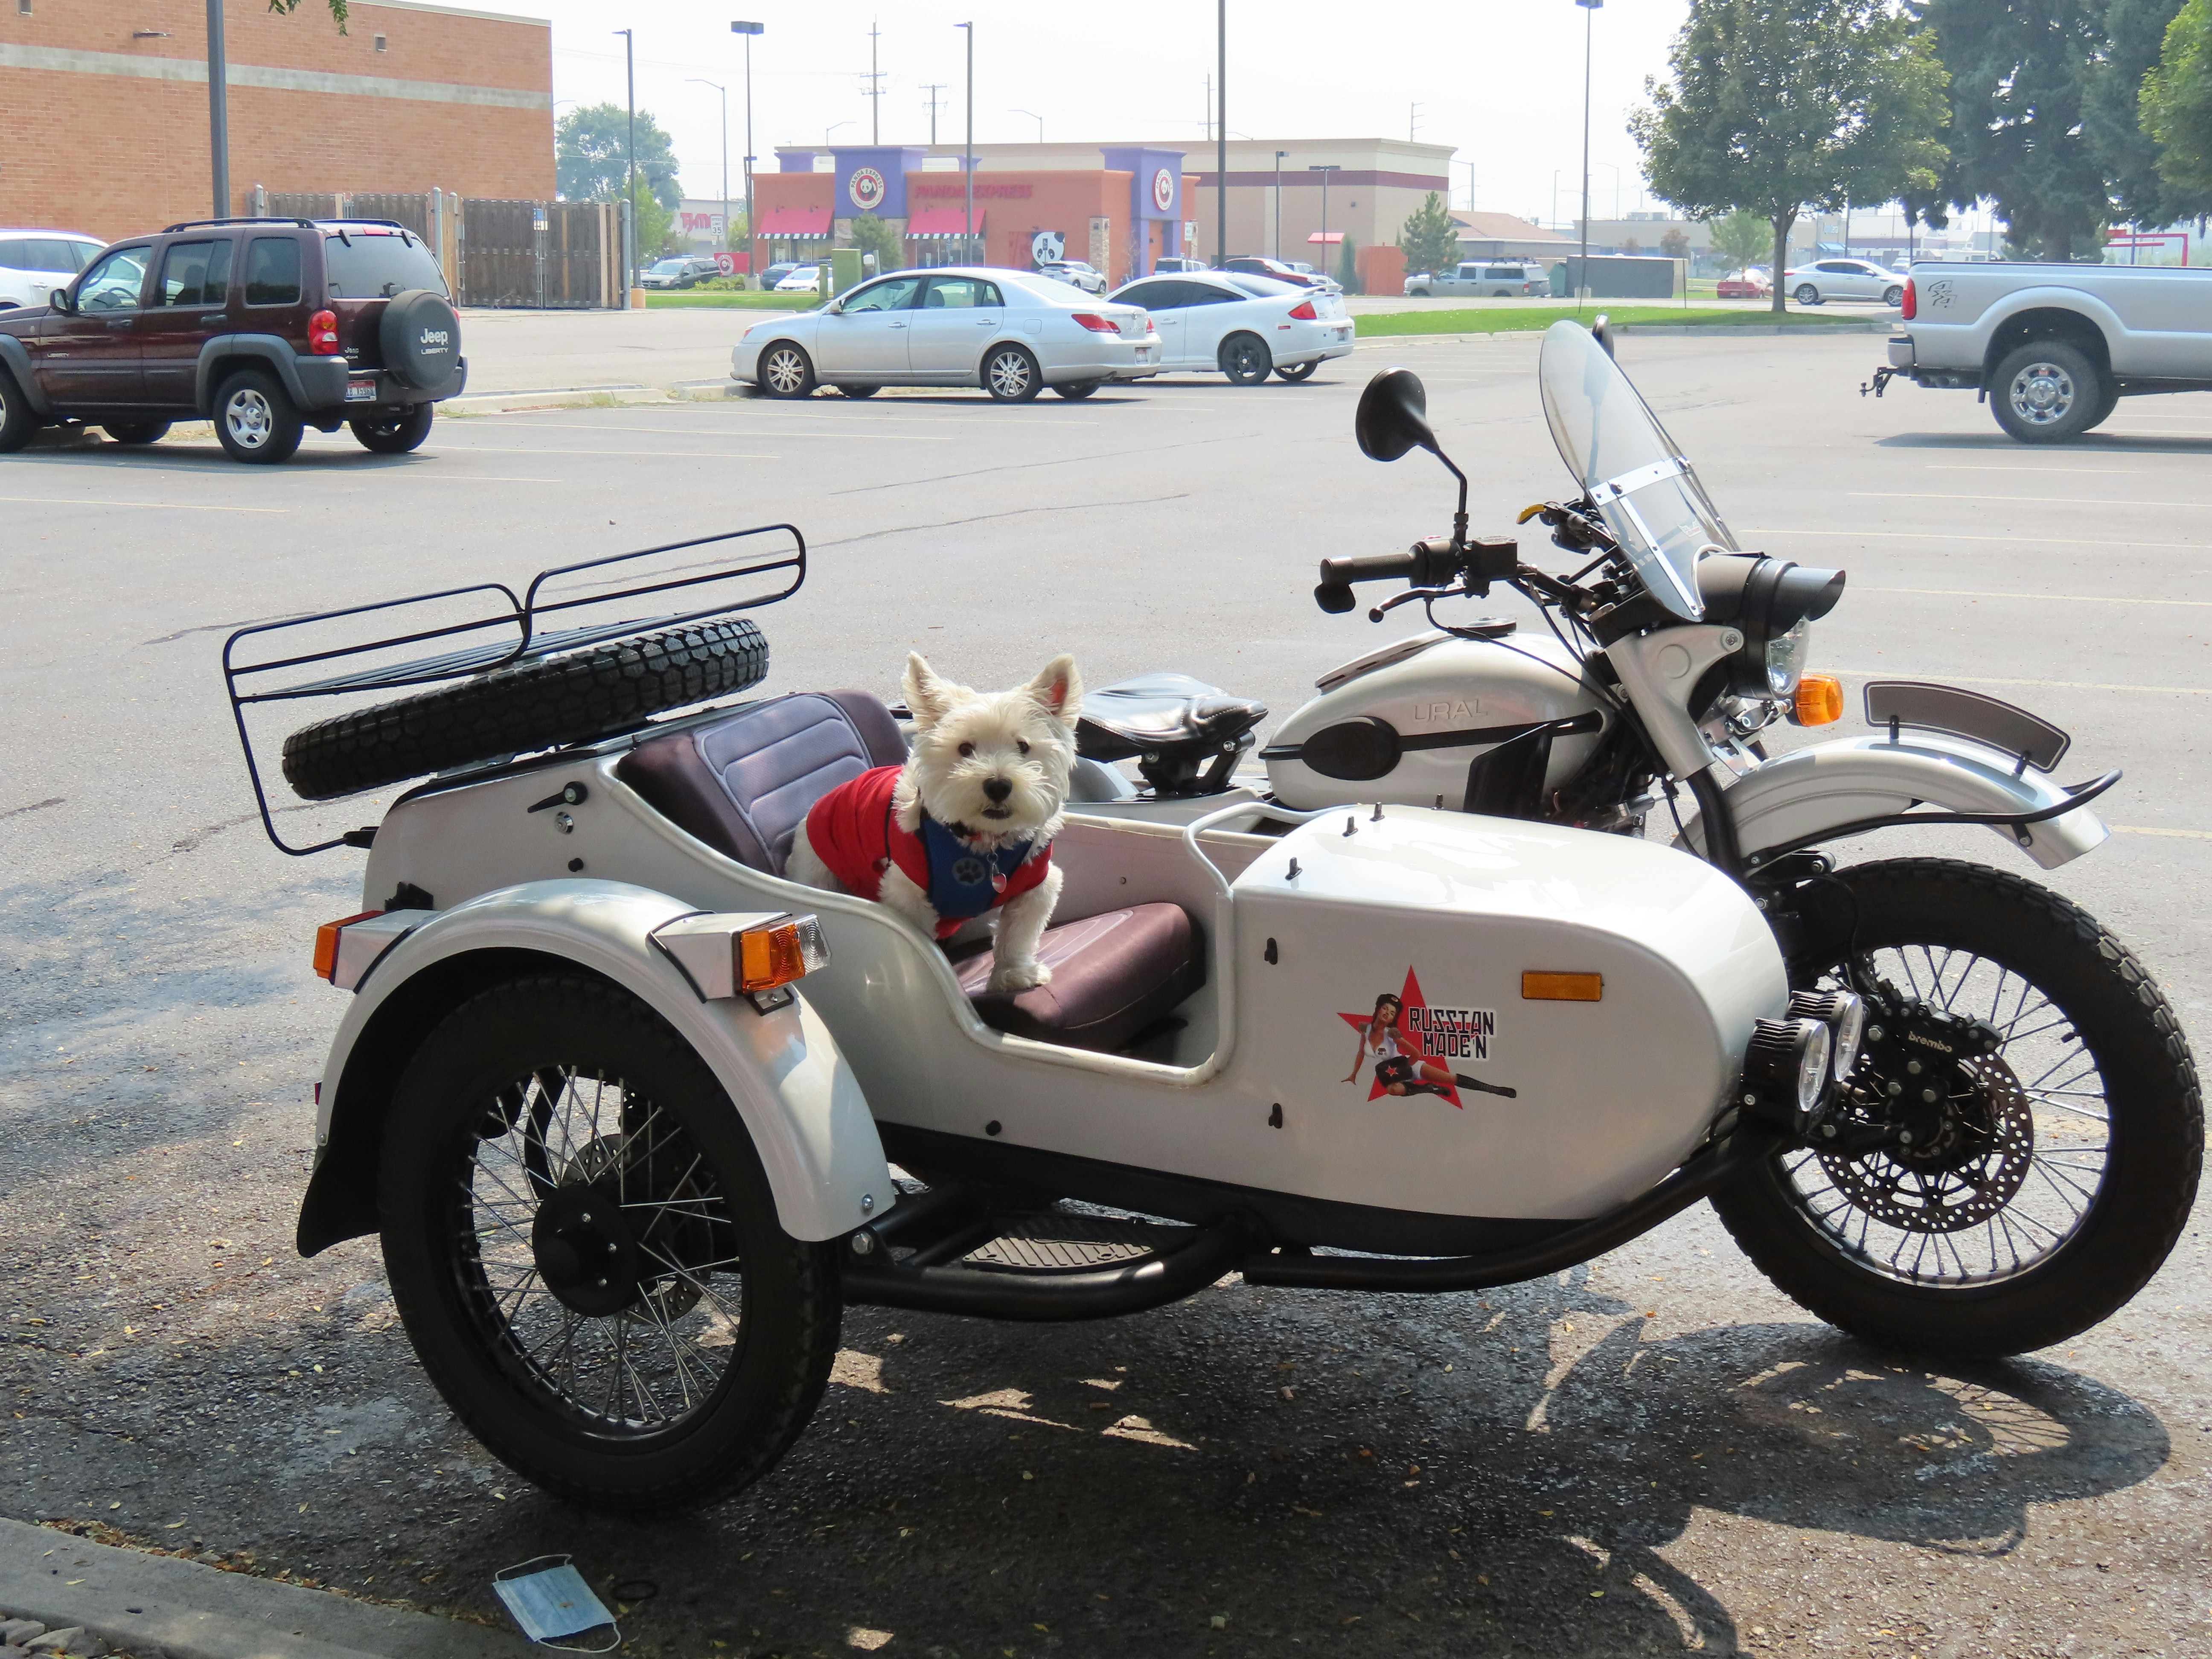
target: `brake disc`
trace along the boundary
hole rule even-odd
[[[1817,1155],[1826,1175],[1850,1203],[1873,1220],[1908,1233],[1954,1233],[1990,1223],[2008,1206],[2023,1185],[2033,1163],[2034,1126],[2031,1105],[2009,1066],[1996,1054],[1960,1055],[1944,1066],[1945,1095],[1931,1111],[1915,1115],[1924,1127],[1908,1143],[1858,1154],[1824,1152]]]

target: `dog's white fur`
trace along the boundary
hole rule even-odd
[[[1029,684],[1000,693],[981,693],[940,678],[920,654],[909,654],[902,689],[916,728],[909,757],[893,788],[893,811],[901,829],[918,833],[923,811],[943,824],[962,826],[980,850],[994,851],[1028,836],[1033,858],[1041,856],[1061,829],[1075,752],[1074,732],[1083,690],[1072,656],[1059,655]],[[1037,959],[1036,947],[1056,905],[1064,877],[1055,864],[1038,884],[988,913],[994,924],[991,990],[1018,992],[1048,983],[1051,970]],[[925,891],[893,863],[883,874],[878,900],[934,939],[938,916]],[[842,886],[811,848],[802,820],[785,866],[788,879],[838,892]]]

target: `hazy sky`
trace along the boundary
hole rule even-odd
[[[1048,140],[1176,140],[1203,147],[1206,78],[1215,65],[1214,8],[1200,0],[1113,0],[1113,3],[830,4],[787,5],[775,0],[655,0],[648,6],[602,0],[468,0],[477,8],[552,18],[556,100],[623,99],[623,42],[610,31],[635,26],[638,102],[672,134],[690,195],[720,194],[721,146],[716,94],[686,76],[718,80],[730,87],[732,178],[741,177],[743,47],[727,23],[740,15],[767,26],[754,43],[755,153],[769,169],[778,143],[832,141],[866,141],[869,27],[879,27],[884,143],[927,141],[928,82],[944,82],[939,138],[957,141],[962,130],[963,18],[975,22],[975,136],[980,143],[1035,139],[1041,115]],[[1585,12],[1568,0],[1313,4],[1312,0],[1230,0],[1230,135],[1272,139],[1407,136],[1411,104],[1420,139],[1457,148],[1453,200],[1464,204],[1472,163],[1475,206],[1552,219],[1556,169],[1559,216],[1572,217],[1581,148]],[[1642,177],[1625,121],[1685,15],[1684,0],[1613,0],[1595,15],[1591,193],[1595,217],[1637,208]]]

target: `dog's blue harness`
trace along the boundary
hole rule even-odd
[[[1031,843],[1029,838],[993,852],[977,851],[935,819],[924,814],[921,819],[922,839],[928,866],[927,897],[940,920],[969,920],[989,910],[1006,890],[1009,880],[1028,858]]]

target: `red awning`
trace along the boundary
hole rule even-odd
[[[967,234],[967,212],[964,205],[950,207],[926,206],[915,211],[908,220],[906,234],[910,237],[930,236],[960,236]],[[984,231],[985,210],[979,204],[974,214],[975,230],[979,236]]]
[[[828,208],[768,208],[763,213],[762,222],[756,234],[763,239],[828,236],[831,231],[831,210]]]
[[[1340,244],[1344,239],[1344,233],[1340,231],[1331,232],[1317,232],[1310,233],[1307,240],[1310,244]]]

